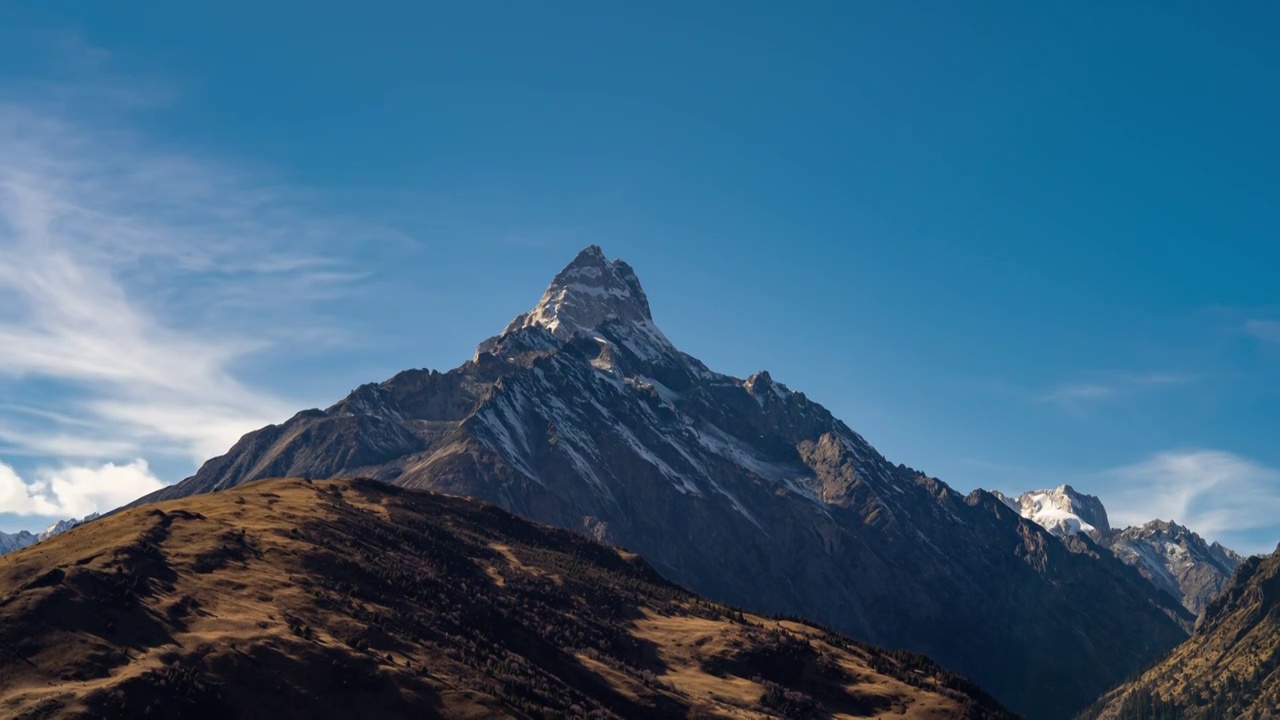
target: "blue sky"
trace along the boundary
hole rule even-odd
[[[979,8],[942,3],[814,3],[789,11],[774,3],[346,3],[73,3],[6,3],[0,13],[0,531],[108,507],[159,483],[179,480],[244,432],[408,367],[452,368],[537,298],[547,281],[581,247],[592,242],[635,265],[666,335],[716,369],[741,375],[762,369],[825,404],[888,455],[966,490],[983,485],[1010,491],[1068,483],[1101,496],[1119,522],[1171,517],[1246,551],[1272,550],[1280,539],[1280,167],[1279,12],[1273,4],[988,3]]]

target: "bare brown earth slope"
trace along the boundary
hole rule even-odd
[[[763,618],[711,603],[663,580],[643,559],[572,533],[536,524],[479,501],[393,487],[373,480],[283,480],[252,482],[223,492],[133,508],[0,559],[0,716],[7,717],[783,717],[1012,718],[977,687],[917,655],[875,649],[807,624]]]
[[[1247,558],[1238,568],[1223,593],[1206,608],[1192,637],[1139,677],[1112,691],[1082,716],[1091,720],[1269,720],[1280,717],[1280,551],[1270,556]]]

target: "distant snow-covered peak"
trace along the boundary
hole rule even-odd
[[[84,523],[95,519],[100,516],[95,513],[87,516],[83,520],[73,519],[61,520],[50,525],[38,533],[33,533],[26,531],[21,531],[15,534],[0,533],[0,555],[19,550],[64,532]]]
[[[1078,492],[1068,484],[1054,489],[1026,491],[1015,498],[992,490],[994,495],[1025,518],[1040,525],[1054,535],[1060,537],[1085,533],[1156,586],[1178,600],[1193,615],[1197,615],[1217,596],[1242,560],[1241,556],[1216,542],[1210,544],[1190,529],[1171,521],[1154,520],[1141,525],[1115,530],[1110,528],[1105,508],[1097,497]]]
[[[1209,543],[1191,529],[1172,521],[1154,520],[1142,525],[1127,528],[1118,535],[1117,543],[1135,543],[1141,541],[1160,547],[1165,555],[1189,562],[1211,562],[1220,567],[1228,576],[1243,559],[1239,554],[1217,542]]]
[[[14,534],[0,532],[0,555],[21,549],[35,543],[37,540],[36,536],[26,531],[21,531]]]
[[[82,519],[70,518],[72,519],[61,520],[50,525],[36,535],[37,541],[42,541],[78,526],[96,519],[100,516],[97,512],[86,516]]]
[[[1172,521],[1154,520],[1139,526],[1129,527],[1102,540],[1121,561],[1135,567],[1154,584],[1180,600],[1191,613],[1197,615],[1219,594],[1243,559],[1240,555],[1216,542],[1210,544],[1193,531]]]
[[[1098,497],[1078,492],[1068,484],[1052,489],[1026,491],[1014,499],[997,492],[996,496],[1027,519],[1037,523],[1053,534],[1060,536],[1095,531],[1109,531],[1110,527],[1105,508]]]

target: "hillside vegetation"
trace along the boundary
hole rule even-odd
[[[708,602],[662,579],[643,560],[572,533],[531,523],[480,501],[400,489],[376,481],[279,479],[248,483],[223,492],[135,507],[0,559],[0,716],[21,718],[94,717],[752,717],[1012,718],[977,687],[918,656],[867,647],[811,625],[761,617]]]
[[[1139,676],[1108,694],[1081,717],[1091,720],[1266,720],[1280,717],[1280,552],[1267,557],[1250,557],[1239,566],[1222,595],[1208,605],[1191,638],[1173,650],[1169,656]]]

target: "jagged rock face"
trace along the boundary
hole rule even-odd
[[[1144,720],[1148,718],[1182,718],[1186,720],[1215,720],[1219,718],[1271,718],[1280,706],[1280,583],[1280,552],[1266,557],[1253,557],[1243,560],[1220,596],[1207,605],[1193,635],[1140,677],[1113,690],[1081,717],[1108,720]]]
[[[607,260],[599,246],[593,245],[581,251],[575,259],[555,277],[534,309],[515,318],[504,332],[504,336],[525,327],[543,327],[558,338],[566,340],[579,333],[588,333],[604,324],[606,320],[617,320],[636,330],[641,330],[662,349],[670,350],[670,343],[653,324],[647,298],[632,268],[622,260]]]
[[[1013,499],[995,490],[994,494],[1024,517],[1039,524],[1056,536],[1063,537],[1084,533],[1114,553],[1123,562],[1134,567],[1161,592],[1167,593],[1187,609],[1190,615],[1179,620],[1190,631],[1194,619],[1222,589],[1242,559],[1237,553],[1217,543],[1208,544],[1199,535],[1176,523],[1157,520],[1138,526],[1117,530],[1110,528],[1105,508],[1098,497],[1077,492],[1067,484],[1052,490],[1038,490],[1025,492]]]
[[[1111,549],[1122,561],[1137,568],[1141,574],[1163,591],[1178,599],[1192,614],[1198,616],[1212,600],[1218,597],[1242,559],[1237,553],[1215,542],[1211,544],[1187,528],[1175,523],[1157,520],[1146,524],[1099,535],[1100,542]]]
[[[472,360],[447,373],[410,369],[380,384],[363,386],[329,409],[308,411],[244,437],[227,455],[211,460],[194,476],[147,499],[168,498],[221,489],[264,477],[365,475],[400,485],[478,497],[537,520],[574,529],[641,554],[667,577],[710,597],[760,611],[802,615],[871,642],[919,651],[976,680],[1007,705],[1034,718],[1067,718],[1105,690],[1178,643],[1186,635],[1169,616],[1186,612],[1085,537],[1062,543],[985,491],[963,496],[936,479],[886,460],[867,441],[821,406],[762,372],[745,379],[722,375],[676,349],[653,323],[645,295],[629,266],[591,247],[557,276],[535,309],[518,317],[501,335],[482,342]]]

